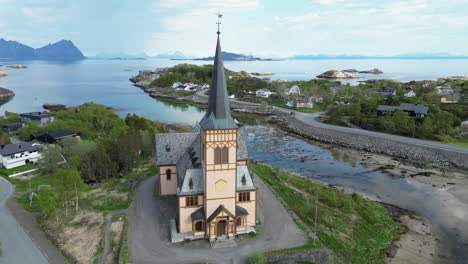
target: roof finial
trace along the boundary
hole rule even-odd
[[[222,14],[218,13],[218,20],[216,24],[217,24],[218,28],[217,34],[219,35],[220,33],[220,28],[221,22]]]

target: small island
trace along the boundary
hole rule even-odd
[[[20,64],[12,64],[14,65],[10,65],[7,67],[18,69],[23,69],[27,68],[27,66]]]
[[[330,70],[329,70],[317,76],[317,78],[334,79],[351,79],[360,78],[350,73],[344,71]]]
[[[0,70],[0,77],[7,76],[8,74],[6,71],[2,70]]]
[[[259,76],[270,76],[275,74],[271,72],[253,72],[249,74],[252,74],[250,75]]]
[[[369,70],[359,71],[359,73],[374,74],[382,74],[383,72],[383,71],[377,68],[373,68],[375,69]]]
[[[359,71],[358,70],[353,68],[354,69],[349,69],[343,70],[343,72],[354,73],[358,73]]]

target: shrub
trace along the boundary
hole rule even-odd
[[[264,264],[265,262],[265,258],[263,254],[259,252],[256,252],[252,254],[253,255],[249,257],[247,261],[247,264]]]

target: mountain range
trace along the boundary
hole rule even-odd
[[[253,61],[272,60],[270,59],[263,59],[249,55],[239,54],[227,52],[222,52],[221,54],[224,61]],[[214,60],[214,57],[207,57],[203,58],[194,59],[197,60],[211,61]]]
[[[410,53],[406,54],[403,54],[391,56],[376,56],[354,55],[349,55],[345,54],[337,55],[322,54],[314,55],[298,55],[292,56],[286,59],[301,60],[327,59],[468,59],[468,56],[460,55],[455,55],[448,53]]]
[[[72,41],[68,40],[62,40],[52,44],[49,44],[43,47],[35,49],[31,47],[16,41],[6,40],[0,37],[0,58],[7,59],[25,59],[48,60],[74,60],[87,59],[78,48],[74,45]]]

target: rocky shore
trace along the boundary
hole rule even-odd
[[[8,89],[4,88],[1,88],[0,86],[0,99],[4,99],[14,97],[15,95],[16,94],[12,91]]]
[[[326,72],[325,72],[317,76],[317,78],[334,79],[349,79],[360,78],[348,72],[344,71],[331,70]]]
[[[401,143],[385,139],[369,137],[365,135],[357,134],[324,128],[310,126],[303,123],[292,117],[283,115],[274,115],[267,120],[271,123],[276,124],[288,131],[309,139],[317,141],[369,152],[384,154],[410,161],[416,164],[425,166],[431,164],[434,166],[451,166],[462,169],[468,169],[468,160],[466,156],[461,154],[433,148]]]
[[[6,71],[2,70],[0,70],[0,77],[7,76],[8,74]]]
[[[47,103],[43,105],[44,110],[45,109],[53,112],[65,110],[73,110],[78,112],[80,109],[80,107],[87,106],[91,106],[93,105],[105,107],[105,108],[114,112],[118,112],[122,110],[103,105],[94,103],[95,102],[86,102],[79,106],[73,106],[67,107],[66,105],[53,103]]]
[[[7,67],[18,69],[23,69],[27,68],[27,66],[20,64],[12,64],[14,65],[10,65]]]

